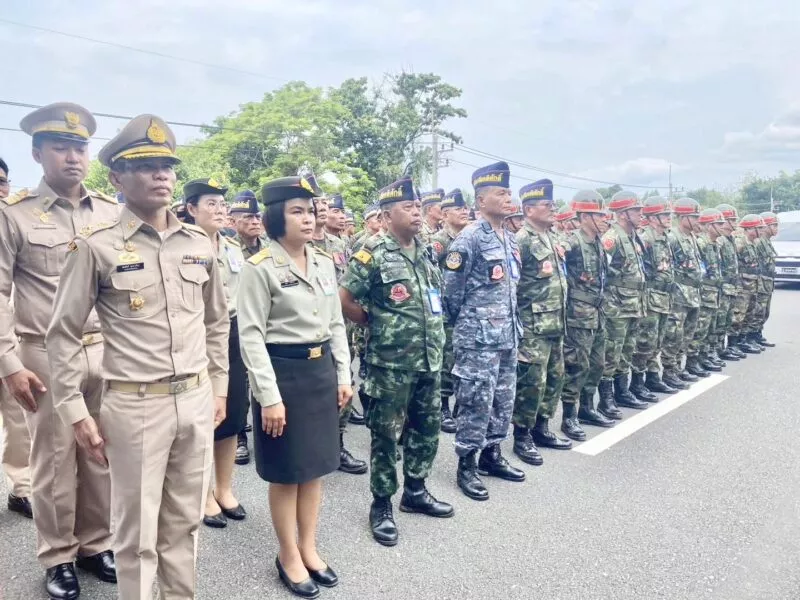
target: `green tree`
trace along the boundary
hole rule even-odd
[[[105,193],[109,195],[113,195],[117,192],[108,179],[109,170],[96,159],[90,161],[87,176],[83,184],[89,189]]]

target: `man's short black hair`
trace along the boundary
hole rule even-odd
[[[4,158],[0,157],[0,170],[4,171],[3,172],[6,177],[9,175],[9,170],[7,164],[3,159]]]

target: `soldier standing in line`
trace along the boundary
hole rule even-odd
[[[447,194],[441,202],[443,225],[440,231],[431,237],[431,247],[440,269],[444,270],[446,257],[452,242],[468,224],[468,209],[460,189],[456,188]],[[449,407],[449,401],[454,392],[452,370],[454,365],[453,328],[451,324],[444,323],[445,339],[441,375],[441,387],[442,419],[441,430],[446,433],[456,433],[456,423]]]
[[[364,214],[364,228],[359,232],[353,236],[350,249],[351,253],[357,252],[363,244],[363,242],[371,236],[376,234],[381,230],[380,219],[380,213],[378,203],[374,203],[366,207]]]
[[[356,227],[354,214],[352,210],[346,208],[345,213],[345,228],[342,236],[349,248],[351,246],[353,237],[354,237]]]
[[[601,240],[608,260],[608,277],[604,303],[605,328],[606,334],[605,365],[600,385],[601,403],[607,404],[613,383],[613,395],[616,405],[642,410],[647,407],[647,402],[656,402],[656,396],[645,389],[637,390],[643,401],[633,395],[629,389],[630,362],[636,345],[635,329],[637,320],[644,316],[645,302],[645,280],[643,259],[644,249],[636,230],[641,215],[642,203],[635,193],[623,190],[614,195],[609,203],[609,209],[615,214],[615,220]]]
[[[740,270],[746,290],[749,294],[747,307],[742,324],[741,334],[747,344],[759,352],[763,352],[766,348],[759,343],[758,334],[765,318],[769,296],[767,289],[769,276],[767,272],[766,257],[761,245],[761,232],[765,227],[763,220],[759,215],[747,215],[740,223],[740,227],[745,231],[739,251],[740,263]]]
[[[464,494],[475,500],[488,500],[489,493],[477,473],[517,482],[525,481],[524,472],[510,465],[501,453],[500,444],[507,436],[513,407],[516,383],[517,348],[522,334],[516,295],[521,266],[517,242],[504,228],[505,217],[513,211],[509,186],[510,171],[506,162],[499,162],[477,170],[472,177],[476,205],[482,218],[465,228],[452,243],[445,259],[444,282],[444,301],[446,321],[454,326],[453,339],[455,358],[453,372],[458,410],[455,449],[459,458],[457,482]]]
[[[700,291],[701,306],[698,315],[698,323],[692,345],[696,354],[699,368],[711,372],[719,372],[727,364],[717,358],[715,361],[712,351],[712,343],[716,338],[716,322],[720,307],[720,301],[722,282],[719,249],[716,241],[721,234],[721,227],[725,222],[721,212],[713,208],[701,210],[698,220],[698,226],[702,229],[696,236],[703,275]]]
[[[694,234],[699,213],[699,204],[691,198],[681,198],[676,200],[673,206],[673,212],[677,219],[667,236],[672,251],[675,282],[673,287],[672,310],[669,318],[662,348],[662,359],[665,380],[671,385],[673,380],[678,379],[690,383],[698,381],[698,377],[682,368],[682,357],[687,351],[695,332],[700,304],[700,287],[702,277],[700,259]]]
[[[259,205],[255,195],[251,190],[244,190],[236,195],[229,208],[229,214],[233,216],[236,224],[237,235],[235,239],[241,247],[245,260],[261,250],[264,246]]]
[[[567,294],[567,283],[563,261],[564,248],[550,231],[553,223],[553,182],[547,178],[520,188],[520,198],[525,219],[523,227],[516,236],[521,259],[521,275],[517,289],[517,302],[524,333],[518,351],[517,382],[512,420],[514,428],[514,452],[527,464],[540,465],[543,461],[535,445],[556,449],[569,449],[572,445],[570,441],[559,438],[549,430],[549,421],[554,416],[564,382],[564,365],[563,348]],[[564,404],[562,430],[567,436],[578,441],[585,441],[585,434],[577,422],[577,407],[575,403]],[[533,444],[527,443],[531,437]]]
[[[81,409],[59,418],[58,404],[63,401],[47,357],[54,351],[45,344],[46,330],[52,316],[53,304],[71,240],[77,233],[89,231],[94,224],[113,221],[121,210],[115,199],[86,189],[82,182],[87,172],[89,159],[88,142],[96,127],[94,116],[81,106],[62,102],[43,107],[25,116],[19,126],[32,137],[32,155],[43,168],[43,178],[36,190],[25,189],[3,200],[5,206],[0,212],[0,316],[4,325],[0,330],[0,374],[10,394],[26,409],[25,417],[31,438],[30,461],[33,517],[37,533],[37,558],[46,571],[46,588],[51,599],[75,599],[81,592],[74,565],[92,572],[103,581],[116,582],[115,563],[111,547],[110,479],[107,466],[93,462],[87,449],[76,444],[73,431],[84,417],[98,415],[102,404],[103,386],[99,366],[104,351],[97,314],[89,313],[79,325],[75,366],[83,395],[79,394]],[[73,287],[85,296],[88,288]],[[13,311],[11,305],[12,288],[14,296]]]
[[[423,227],[420,235],[423,242],[426,246],[430,244],[431,237],[440,230],[442,219],[442,215],[441,202],[445,194],[444,190],[440,188],[432,191],[422,193],[420,197],[423,217]]]
[[[764,292],[759,299],[764,305],[764,314],[762,322],[757,324],[758,330],[752,339],[763,347],[775,347],[774,343],[768,342],[763,335],[763,328],[770,314],[771,302],[774,291],[774,282],[776,271],[775,260],[777,253],[771,241],[778,231],[778,219],[775,213],[767,211],[760,214],[765,226],[759,229],[760,255],[762,266]]]
[[[643,256],[645,268],[647,292],[646,315],[639,323],[637,331],[637,344],[632,360],[632,378],[631,391],[636,395],[636,390],[644,386],[651,392],[673,394],[679,389],[684,389],[685,384],[679,380],[671,382],[680,384],[676,387],[661,379],[658,359],[671,309],[671,292],[674,280],[672,253],[665,233],[671,227],[671,210],[666,199],[654,195],[645,199],[642,214],[647,222],[640,235],[645,251]]]
[[[568,205],[562,205],[557,211],[554,218],[554,230],[561,241],[565,240],[571,233],[579,228],[577,214],[572,206]]]
[[[513,213],[506,217],[506,227],[511,233],[515,235],[522,229],[525,219],[522,210],[522,206],[517,199],[512,200],[513,208]]]
[[[95,227],[71,242],[46,339],[58,412],[64,422],[73,423],[78,444],[100,464],[110,464],[114,539],[120,600],[149,598],[157,576],[163,598],[195,598],[197,537],[209,484],[214,428],[224,420],[228,382],[229,317],[222,279],[210,239],[202,229],[179,222],[168,209],[176,180],[175,137],[163,120],[153,115],[140,115],[129,122],[99,153],[99,161],[110,169],[109,180],[125,195],[126,203],[118,219]],[[105,384],[102,408],[98,420],[87,409],[81,389],[82,324],[96,307],[106,342],[102,358],[102,373]]]
[[[722,234],[716,241],[720,254],[720,268],[722,279],[722,284],[720,298],[720,308],[717,316],[716,329],[717,333],[716,346],[720,359],[728,361],[737,361],[746,357],[731,340],[725,338],[732,338],[733,307],[741,286],[736,249],[733,239],[733,230],[738,217],[736,209],[728,204],[721,204],[716,207],[721,213],[725,222],[720,227]]]
[[[738,221],[727,218],[733,229],[731,237],[736,251],[739,276],[739,285],[737,289],[737,294],[732,306],[733,312],[729,345],[740,351],[743,357],[749,354],[760,354],[763,348],[759,345],[752,344],[743,333],[743,328],[750,300],[757,287],[757,282],[753,277],[752,257],[749,249],[745,248],[747,241],[745,230]],[[753,221],[758,215],[748,215],[748,221]]]
[[[622,413],[615,404],[613,394],[609,392],[601,396],[599,411],[595,409],[594,396],[601,379],[605,363],[605,336],[602,306],[604,301],[607,272],[607,261],[600,240],[601,232],[606,231],[602,196],[594,190],[583,190],[576,193],[570,205],[578,217],[579,228],[567,236],[564,262],[568,281],[566,323],[564,350],[565,380],[561,396],[563,405],[579,403],[578,418],[580,423],[608,428],[614,426],[612,421],[622,419]]]
[[[340,295],[344,314],[355,323],[367,326],[369,342],[366,351],[367,375],[363,385],[370,398],[367,424],[371,433],[370,486],[373,497],[369,518],[373,536],[378,543],[389,547],[398,543],[398,532],[393,513],[391,499],[398,487],[396,467],[398,441],[403,433],[403,470],[405,478],[400,510],[442,518],[454,516],[453,506],[435,499],[426,488],[425,481],[430,475],[438,447],[441,422],[440,375],[444,337],[442,321],[441,275],[418,237],[423,223],[411,178],[404,178],[379,191],[379,201],[388,232],[382,236],[373,236],[351,259],[348,271],[341,284]]]

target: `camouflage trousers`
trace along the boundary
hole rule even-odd
[[[733,303],[733,310],[732,331],[733,335],[740,335],[750,332],[745,330],[745,322],[748,312],[756,294],[756,283],[753,281],[746,281],[745,279],[743,288],[741,288]]]
[[[452,339],[453,331],[453,326],[444,326],[445,336],[445,343],[443,349],[441,375],[441,397],[449,399],[454,393],[453,377],[451,373],[455,362]]]
[[[512,416],[512,421],[515,426],[531,428],[535,425],[537,414],[549,419],[554,415],[564,382],[563,336],[531,336],[524,339],[524,350],[520,349],[518,354],[516,391]]]
[[[513,408],[516,383],[517,349],[508,350],[468,349],[456,348],[454,352],[455,360],[453,371],[456,401],[459,407],[455,440],[455,451],[460,458],[475,450],[479,450],[499,443],[505,439],[508,433]]]
[[[403,436],[403,471],[406,478],[425,479],[429,476],[438,448],[441,420],[440,373],[406,371],[367,365],[367,376],[364,382],[364,389],[372,399],[367,418],[367,425],[371,433],[370,470],[370,488],[375,497],[390,497],[398,490],[396,466],[398,440]]]
[[[757,333],[762,330],[766,319],[767,312],[771,297],[771,294],[767,294],[759,292],[754,295],[748,308],[743,327],[743,333]]]
[[[720,297],[720,306],[716,315],[715,332],[716,330],[715,348],[719,350],[723,348],[725,343],[725,337],[731,333],[733,318],[733,303],[737,297],[721,294]]]
[[[688,348],[687,355],[694,357],[704,354],[708,349],[709,338],[713,338],[715,334],[716,316],[718,308],[707,307],[701,306],[698,311],[698,316],[694,334]]]
[[[669,316],[662,346],[661,357],[663,367],[665,371],[682,371],[682,357],[687,351],[689,342],[693,339],[698,317],[699,308],[692,308],[681,305],[674,305],[672,311]]]
[[[581,391],[593,396],[602,376],[605,363],[605,331],[601,329],[586,329],[567,326],[563,349],[565,377],[561,395],[561,399],[564,404],[574,404],[578,403]]]
[[[636,343],[635,335],[636,331],[636,318],[630,317],[623,318],[606,318],[605,323],[606,340],[605,349],[605,361],[602,379],[611,379],[616,376],[629,373],[633,354]]]
[[[660,369],[658,358],[667,328],[669,314],[648,310],[646,316],[639,321],[636,327],[636,346],[631,361],[631,367],[634,372],[641,373],[647,371],[659,373]]]

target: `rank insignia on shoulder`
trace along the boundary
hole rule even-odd
[[[371,261],[372,257],[370,253],[363,249],[357,252],[353,257],[353,258],[366,265]]]
[[[452,251],[447,254],[445,261],[445,265],[448,270],[455,271],[459,271],[463,269],[463,253],[456,251]]]
[[[248,261],[252,264],[257,265],[265,259],[271,257],[271,250],[268,248],[264,248],[249,258]]]

